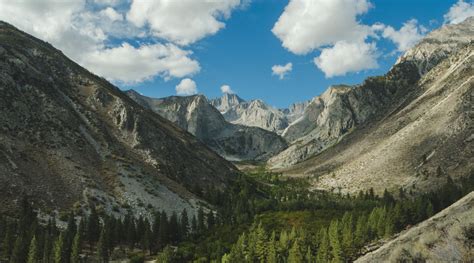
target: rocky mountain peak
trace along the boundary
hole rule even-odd
[[[233,107],[238,105],[241,103],[246,102],[236,94],[232,93],[225,93],[219,98],[217,98],[210,101],[210,103],[222,113],[226,112]]]
[[[471,17],[458,24],[446,25],[438,29],[431,32],[414,47],[409,50],[398,59],[395,66],[404,63],[411,63],[415,65],[418,70],[419,75],[422,76],[444,59],[448,57],[452,53],[466,45],[473,45],[474,41],[474,17]]]

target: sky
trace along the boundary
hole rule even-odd
[[[96,74],[104,77],[123,90],[134,89],[144,95],[154,97],[177,95],[185,96],[198,93],[213,98],[225,93],[235,93],[245,99],[261,99],[276,107],[283,108],[293,103],[308,100],[324,92],[328,86],[338,84],[359,84],[367,77],[386,73],[401,54],[414,45],[426,34],[442,25],[462,22],[466,18],[474,15],[474,0],[226,0],[4,0],[0,0],[0,19],[52,44],[78,63]]]

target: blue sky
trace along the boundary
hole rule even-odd
[[[226,21],[226,28],[214,35],[199,41],[192,49],[202,68],[200,72],[193,77],[199,92],[209,97],[216,97],[221,95],[220,86],[226,84],[231,86],[232,90],[245,99],[252,99],[259,98],[276,107],[285,107],[294,102],[307,100],[322,93],[330,85],[342,83],[347,84],[356,84],[362,82],[367,76],[382,75],[391,67],[400,53],[389,55],[396,47],[392,42],[382,40],[377,43],[382,54],[379,60],[379,68],[355,73],[349,73],[345,76],[325,78],[324,73],[313,64],[312,59],[319,51],[315,51],[305,55],[296,55],[283,48],[280,41],[271,31],[274,24],[283,11],[288,2],[279,0],[254,0],[247,8],[234,12],[230,19]],[[414,18],[431,30],[440,26],[443,22],[443,16],[456,1],[410,0],[383,0],[381,1],[372,1],[373,7],[364,15],[359,18],[365,23],[371,24],[379,22],[398,28],[406,21]],[[146,81],[137,85],[121,85],[123,89],[132,88],[147,96],[156,97],[175,95],[175,86],[179,83],[179,79],[165,81],[158,76],[151,81]],[[284,64],[288,62],[293,62],[293,70],[285,79],[281,80],[276,76],[272,74],[271,67],[276,64]]]
[[[474,15],[474,0],[229,0],[210,1],[206,0],[62,0],[26,0],[20,1],[0,0],[0,18],[35,36],[51,43],[75,61],[98,75],[105,77],[122,89],[134,89],[147,96],[154,97],[200,93],[211,98],[221,96],[221,86],[226,85],[244,99],[262,99],[275,107],[286,107],[291,103],[308,100],[320,94],[332,84],[358,84],[369,76],[385,74],[402,53],[430,31],[446,23],[458,23],[467,17]],[[279,65],[282,70],[292,68],[282,76],[272,74],[272,68]]]

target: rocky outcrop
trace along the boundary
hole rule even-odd
[[[308,104],[310,102],[297,103],[293,104],[287,109],[277,109],[268,105],[261,100],[244,101],[235,94],[225,94],[220,98],[211,100],[211,104],[219,110],[227,121],[236,124],[254,127],[257,127],[280,134],[287,128],[289,124],[302,116],[304,109]]]
[[[360,263],[365,262],[470,262],[474,257],[474,192],[472,192],[449,207],[445,209],[429,219],[402,233],[394,239],[388,242],[378,249],[363,256],[355,261]]]
[[[245,102],[245,100],[244,100],[237,95],[235,94],[228,93],[224,93],[220,98],[213,99],[210,101],[211,105],[215,107],[217,109],[223,114],[229,110],[233,107]]]
[[[216,154],[190,134],[160,116],[136,103],[118,89],[103,79],[92,74],[70,60],[50,45],[16,29],[0,21],[0,212],[8,211],[22,195],[29,196],[39,208],[56,209],[68,209],[73,206],[86,207],[92,203],[102,206],[109,213],[125,213],[128,208],[139,214],[152,210],[181,211],[185,207],[191,212],[195,210],[199,199],[189,190],[210,187],[225,189],[239,172],[233,165]]]
[[[274,133],[257,127],[250,127],[227,122],[218,110],[212,106],[204,96],[200,95],[181,97],[175,96],[157,99],[150,98],[140,95],[133,91],[127,91],[127,94],[137,102],[159,114],[194,135],[216,152],[229,160],[235,161],[250,160],[255,160],[259,161],[266,160],[286,148],[286,143],[281,137]],[[225,97],[231,97],[228,93]]]
[[[426,39],[407,52],[390,71],[386,76],[379,78],[371,78],[363,84],[342,92],[337,96],[344,106],[339,108],[341,113],[334,123],[336,129],[324,129],[320,124],[315,127],[318,136],[352,128],[350,132],[346,132],[330,147],[323,148],[305,156],[305,149],[310,149],[321,142],[305,140],[306,136],[314,134],[312,128],[302,139],[298,139],[286,150],[268,161],[275,168],[280,163],[290,163],[302,155],[301,162],[281,170],[287,175],[308,176],[314,178],[313,186],[317,188],[353,193],[373,187],[377,191],[381,193],[386,188],[394,191],[401,187],[416,191],[432,189],[444,182],[446,175],[457,178],[470,174],[474,169],[473,141],[474,57],[474,18],[457,25],[449,25],[428,35]],[[330,119],[320,114],[316,121]],[[351,95],[357,100],[345,100]],[[307,110],[314,108],[310,105]]]

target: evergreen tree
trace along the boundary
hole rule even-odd
[[[16,263],[22,263],[26,261],[26,256],[28,253],[28,243],[30,243],[26,241],[26,236],[25,232],[19,234],[15,241],[13,249],[11,258],[11,262]]]
[[[303,262],[303,256],[301,252],[298,239],[296,239],[293,243],[293,244],[289,252],[288,259],[287,263],[299,263]]]
[[[54,245],[54,251],[53,253],[54,257],[53,259],[54,263],[61,263],[65,262],[63,247],[64,245],[64,237],[62,232],[57,239]]]
[[[205,229],[204,218],[204,212],[201,206],[198,210],[197,223],[197,231],[198,233],[202,233]]]
[[[180,225],[181,235],[182,239],[185,239],[187,236],[189,232],[189,220],[188,215],[186,209],[184,209],[181,214]]]
[[[161,214],[160,224],[159,235],[159,246],[160,248],[164,248],[169,242],[168,227],[168,219],[166,213],[163,211]]]
[[[180,239],[179,232],[180,234],[178,220],[176,212],[173,212],[170,218],[168,229],[169,233],[169,239],[171,242],[171,243],[175,244],[180,241]]]
[[[210,210],[208,213],[206,219],[207,217],[207,228],[209,228],[209,229],[213,227],[215,223],[215,219],[213,211]]]
[[[319,231],[320,241],[319,248],[317,252],[317,262],[328,262],[330,258],[330,243],[328,233],[328,229],[324,227]]]
[[[52,236],[48,233],[47,232],[44,236],[44,245],[42,258],[42,262],[45,263],[50,263],[51,261],[51,253],[52,241],[51,243]]]
[[[267,250],[266,262],[269,263],[277,263],[278,261],[278,256],[276,246],[276,236],[275,231],[273,231],[269,240],[266,245],[268,252]]]
[[[91,206],[91,213],[88,219],[87,232],[87,239],[89,242],[92,247],[94,243],[98,241],[100,230],[100,224],[98,215],[95,206]]]
[[[35,263],[39,261],[38,245],[37,242],[36,236],[33,236],[33,237],[30,244],[29,249],[27,262],[30,263]]]
[[[104,226],[101,231],[97,245],[97,255],[99,262],[108,262],[108,258],[109,252],[107,246],[108,241],[107,240],[107,236],[106,229]]]
[[[359,216],[357,221],[356,226],[354,241],[356,247],[361,248],[365,243],[368,239],[367,217],[364,213],[364,215]]]
[[[79,256],[82,250],[82,230],[83,224],[79,224],[79,226],[74,237],[72,245],[72,249],[70,262],[73,263],[78,263],[81,261],[80,260]],[[83,222],[83,220],[80,221]]]
[[[261,223],[260,222],[258,226],[255,230],[255,253],[257,258],[259,262],[265,262],[267,248],[266,245],[266,234]]]
[[[328,231],[329,239],[331,247],[331,250],[332,262],[342,262],[342,256],[341,258],[342,253],[341,246],[341,239],[339,231],[339,224],[338,220],[332,220],[330,224]]]
[[[348,256],[353,254],[354,237],[353,236],[353,218],[351,213],[347,212],[346,212],[343,217],[341,222],[342,226],[342,252],[345,256],[345,261],[348,261]]]
[[[197,233],[198,226],[197,221],[197,219],[195,215],[193,215],[191,223],[191,228],[193,233]]]

